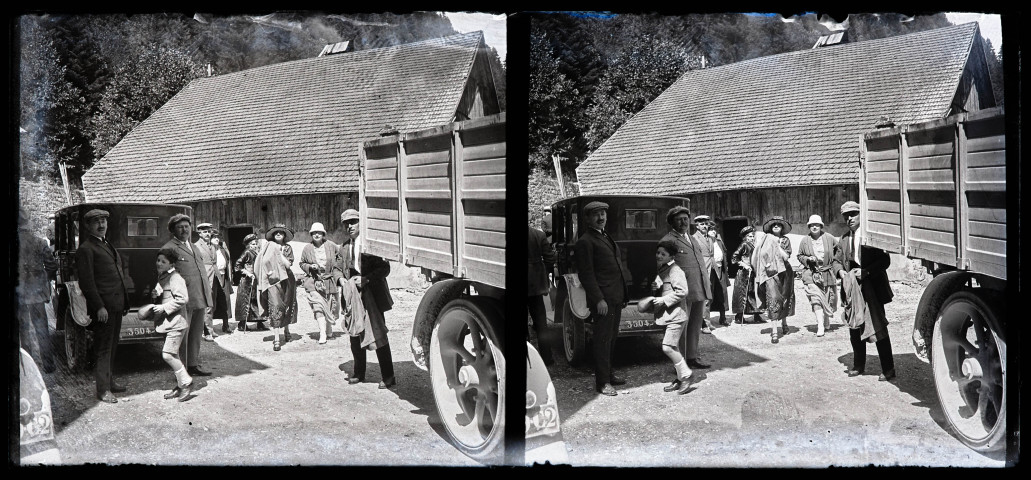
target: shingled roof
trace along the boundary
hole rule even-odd
[[[583,194],[684,194],[731,190],[808,185],[828,185],[858,182],[858,144],[861,133],[871,130],[883,114],[900,125],[940,118],[947,115],[978,32],[976,24],[972,23],[887,38],[779,54],[708,69],[689,71],[621,127],[577,169]]]
[[[402,132],[432,127],[453,121],[478,48],[484,48],[482,33],[474,32],[395,46],[286,62],[213,77],[196,79],[122,139],[82,177],[89,201],[183,202],[223,198],[357,191],[358,143],[374,137],[388,124]]]

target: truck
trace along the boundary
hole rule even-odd
[[[416,131],[390,134],[359,144],[359,214],[363,253],[420,269],[432,285],[426,290],[416,311],[410,345],[415,365],[429,372],[433,397],[438,414],[451,443],[468,456],[486,463],[498,463],[503,454],[506,387],[505,323],[506,238],[506,113]],[[542,451],[555,451],[560,432],[554,388],[539,356],[530,351],[528,377],[526,443]]]
[[[985,452],[1005,449],[1007,432],[1007,339],[1004,318],[1001,313],[1007,282],[1006,242],[1007,238],[1005,124],[1002,106],[915,124],[892,126],[860,135],[860,176],[861,238],[864,244],[920,261],[933,278],[923,291],[914,320],[912,339],[918,357],[930,363],[933,381],[946,424],[959,440],[974,450]]]

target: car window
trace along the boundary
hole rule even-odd
[[[626,209],[625,214],[624,229],[631,229],[652,230],[656,228],[656,223],[657,211],[653,209]]]
[[[148,237],[154,237],[158,236],[158,231],[157,227],[158,223],[156,217],[139,217],[127,216],[127,222],[128,228],[127,235],[130,237],[137,237],[141,236]]]
[[[572,221],[571,224],[572,230],[572,234],[570,240],[578,239],[578,213],[574,211],[571,214]]]

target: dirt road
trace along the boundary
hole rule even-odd
[[[556,365],[549,369],[556,387],[564,437],[572,465],[730,467],[804,467],[886,465],[967,466],[1004,466],[1003,456],[985,456],[965,447],[944,429],[928,364],[916,358],[911,342],[912,321],[922,288],[893,282],[896,298],[887,308],[897,379],[893,383],[877,381],[880,368],[874,346],[869,344],[866,375],[849,379],[844,372],[853,364],[847,329],[836,318],[825,337],[816,337],[816,324],[800,286],[796,281],[797,315],[789,319],[790,333],[777,344],[769,343],[770,323],[738,325],[716,328],[712,335],[701,335],[701,359],[713,367],[702,371],[696,389],[683,396],[661,390],[673,376],[673,367],[660,350],[660,337],[625,338],[618,341],[615,368],[628,382],[615,398],[595,394],[592,367],[571,368],[564,362],[560,347],[555,349]]]
[[[235,332],[217,337],[215,342],[201,342],[203,365],[215,375],[197,378],[196,397],[182,403],[161,398],[173,385],[173,374],[160,358],[160,344],[120,345],[115,370],[116,379],[128,387],[115,405],[95,401],[92,375],[61,370],[45,376],[51,397],[57,431],[56,438],[64,463],[235,465],[478,465],[447,442],[433,403],[428,374],[413,366],[409,348],[412,320],[422,292],[394,289],[395,306],[386,316],[398,386],[384,391],[376,388],[380,377],[376,356],[369,352],[367,382],[348,386],[343,375],[353,367],[347,336],[337,331],[326,345],[317,345],[317,328],[307,303],[300,301],[298,324],[291,326],[292,339],[278,352],[273,352],[271,331]]]

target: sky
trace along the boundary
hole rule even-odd
[[[484,32],[486,46],[495,48],[502,61],[506,61],[507,47],[507,37],[506,22],[507,18],[505,14],[474,13],[466,12],[442,12],[450,21],[454,29],[460,33],[466,33],[479,30]]]
[[[949,21],[955,24],[967,23],[973,21],[978,22],[980,31],[983,37],[990,41],[997,51],[1002,45],[1001,16],[996,14],[970,13],[950,12],[946,12],[946,16]]]

